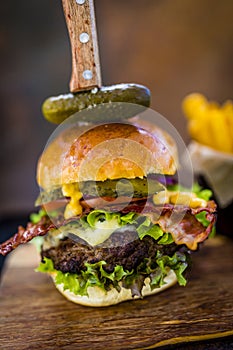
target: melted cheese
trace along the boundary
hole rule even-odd
[[[73,236],[69,238],[71,238],[75,240],[75,236],[77,236],[84,240],[88,243],[93,246],[100,244],[107,240],[115,230],[119,229],[123,232],[125,230],[129,227],[126,225],[122,227],[119,224],[117,219],[113,219],[106,221],[101,222],[101,221],[96,222],[95,228],[90,228],[84,229],[80,227],[75,225],[74,223],[65,225],[59,229],[49,231],[48,235],[44,238],[43,249],[47,249],[58,246],[60,242],[60,240],[71,235]]]
[[[89,228],[85,230],[80,228],[74,229],[71,225],[69,232],[79,237],[84,240],[92,246],[95,246],[102,243],[108,239],[115,230],[120,228],[120,226],[117,219],[112,219],[112,220],[100,222],[100,221],[96,222],[95,229]]]
[[[80,199],[81,199],[83,195],[79,190],[78,184],[76,183],[71,183],[69,184],[64,184],[62,187],[62,192],[64,196],[69,197],[70,197],[70,201],[66,206],[64,214],[65,219],[67,219],[73,216],[80,215],[82,212],[82,207],[80,204]]]
[[[184,205],[192,207],[190,208],[206,207],[207,203],[204,199],[201,199],[197,197],[195,193],[191,192],[170,191],[163,191],[158,193],[153,196],[153,200],[154,204],[158,205],[159,204],[163,204],[168,203],[176,205]]]

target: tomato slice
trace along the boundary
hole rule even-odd
[[[80,204],[85,208],[101,208],[101,206],[108,206],[126,204],[138,201],[142,201],[147,199],[147,197],[139,198],[130,197],[124,196],[122,196],[120,197],[115,198],[111,197],[99,197],[87,199],[80,201]]]

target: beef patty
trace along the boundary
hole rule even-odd
[[[105,261],[106,263],[103,268],[109,273],[113,272],[115,265],[121,265],[126,270],[130,271],[135,268],[146,258],[155,257],[158,250],[165,255],[173,255],[178,250],[185,248],[182,246],[178,246],[174,243],[167,245],[158,244],[154,239],[149,236],[145,236],[142,240],[138,238],[138,234],[134,231],[127,230],[129,231],[124,231],[124,235],[120,234],[116,231],[110,236],[108,240],[101,244],[93,247],[81,239],[75,241],[67,237],[60,241],[59,245],[42,251],[42,258],[49,258],[53,261],[55,269],[63,272],[78,273],[82,270],[86,270],[85,263],[95,263],[101,261]],[[116,244],[117,240],[121,244]]]

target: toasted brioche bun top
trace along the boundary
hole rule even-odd
[[[37,175],[37,179],[38,183],[43,189],[47,189],[64,184],[69,183],[92,180],[97,181],[104,181],[108,179],[129,178],[142,177],[152,173],[157,174],[172,175],[176,172],[177,152],[176,144],[170,136],[166,132],[147,122],[141,123],[138,120],[136,124],[128,123],[112,123],[86,127],[74,126],[64,131],[50,143],[43,153],[38,162]]]

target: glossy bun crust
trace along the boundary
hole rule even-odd
[[[172,175],[176,172],[177,162],[177,151],[175,143],[171,137],[166,132],[147,122],[141,122],[134,118],[134,123],[113,123],[94,126],[82,127],[76,126],[64,131],[50,143],[43,153],[38,163],[37,176],[38,184],[44,189],[49,189],[55,186],[60,186],[60,184],[92,180],[97,181],[104,181],[107,179],[130,178],[141,177],[154,173],[168,175]]]
[[[130,289],[121,288],[121,291],[119,292],[114,288],[107,292],[104,291],[98,287],[88,287],[88,292],[89,296],[84,296],[76,295],[68,290],[64,290],[61,284],[57,285],[55,282],[55,276],[51,274],[51,276],[56,286],[60,293],[70,301],[74,302],[74,303],[86,306],[97,307],[101,307],[114,305],[128,300],[134,300],[139,298],[137,297],[132,297]],[[174,285],[177,281],[176,275],[175,275],[174,271],[170,270],[168,274],[164,280],[165,284],[158,288],[151,290],[149,284],[149,279],[145,279],[145,284],[142,290],[142,295],[143,297],[155,294],[160,292]]]

